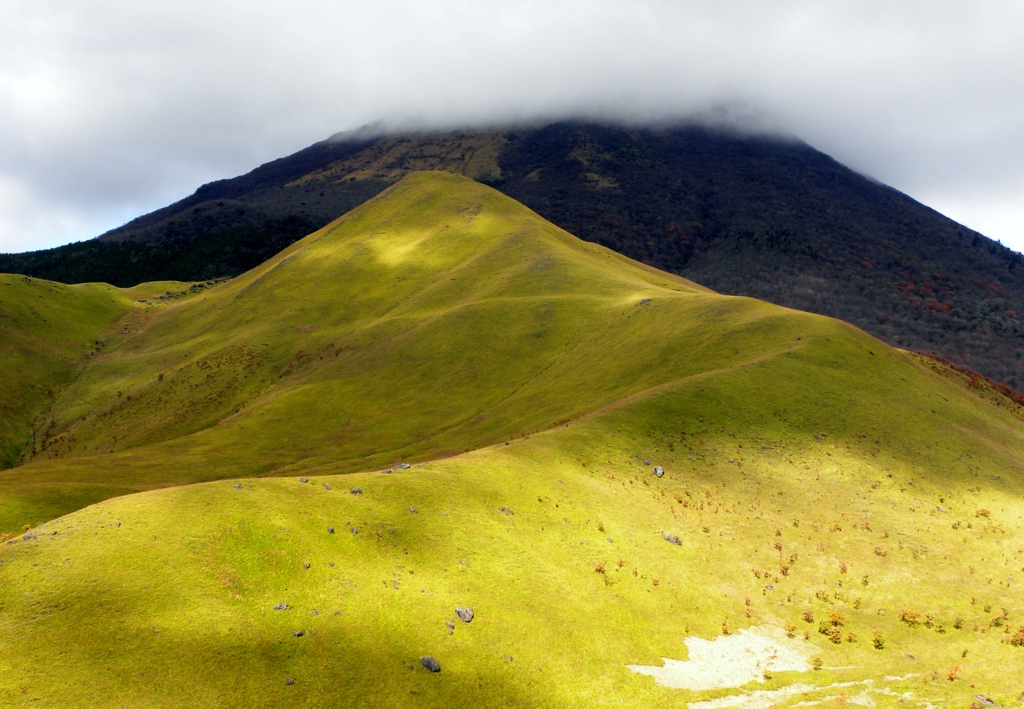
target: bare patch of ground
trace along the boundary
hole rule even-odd
[[[803,672],[811,669],[809,658],[820,651],[816,646],[798,639],[788,637],[782,629],[767,624],[740,630],[735,634],[719,637],[711,641],[691,636],[685,639],[690,658],[685,661],[663,658],[663,666],[628,665],[629,670],[654,677],[657,683],[663,686],[697,691],[739,687],[754,681],[764,681],[766,673],[793,671]],[[717,705],[704,707],[701,702],[702,709],[718,709]]]

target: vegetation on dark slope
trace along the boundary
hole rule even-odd
[[[898,346],[937,353],[1015,387],[1024,380],[1020,314],[1024,309],[1021,255],[952,221],[896,191],[857,174],[803,143],[728,134],[692,127],[667,130],[621,128],[591,124],[559,123],[540,128],[328,140],[234,179],[207,184],[186,200],[138,219],[96,240],[42,252],[0,256],[0,270],[67,282],[104,280],[121,286],[154,279],[190,280],[239,274],[413,171],[435,167],[467,175],[500,189],[573,234],[729,294],[741,294],[844,319]]]

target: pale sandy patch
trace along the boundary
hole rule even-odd
[[[663,658],[663,666],[628,665],[629,670],[653,677],[658,684],[666,687],[688,689],[695,691],[739,687],[754,681],[763,681],[765,673],[792,671],[804,672],[811,669],[809,658],[820,651],[817,647],[798,639],[788,637],[782,629],[768,625],[739,630],[736,634],[719,637],[711,641],[691,636],[685,639],[690,658],[685,661]],[[690,706],[701,709],[721,709],[718,705],[701,702]],[[733,702],[721,706],[739,706],[732,697]],[[750,704],[751,709],[761,704]],[[807,690],[794,690],[795,694]]]

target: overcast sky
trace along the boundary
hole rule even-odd
[[[23,251],[85,239],[191,193],[204,181],[237,175],[342,130],[381,120],[396,126],[445,126],[577,115],[646,120],[723,112],[751,125],[793,134],[851,166],[1018,250],[1024,249],[1024,1],[954,2],[943,0],[706,0],[490,0],[242,1],[0,0],[0,251]]]

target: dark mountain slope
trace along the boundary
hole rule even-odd
[[[591,124],[559,123],[540,128],[379,137],[368,135],[338,136],[236,178],[206,185],[187,199],[132,222],[95,240],[46,251],[0,257],[0,270],[69,282],[103,280],[121,285],[156,279],[197,279],[243,272],[412,171],[443,168],[491,184],[576,235],[727,293],[742,294],[847,320],[898,346],[938,352],[1004,382],[1024,382],[1021,313],[1024,309],[1021,256],[893,190],[859,175],[803,143],[741,136],[692,127],[636,130]]]

